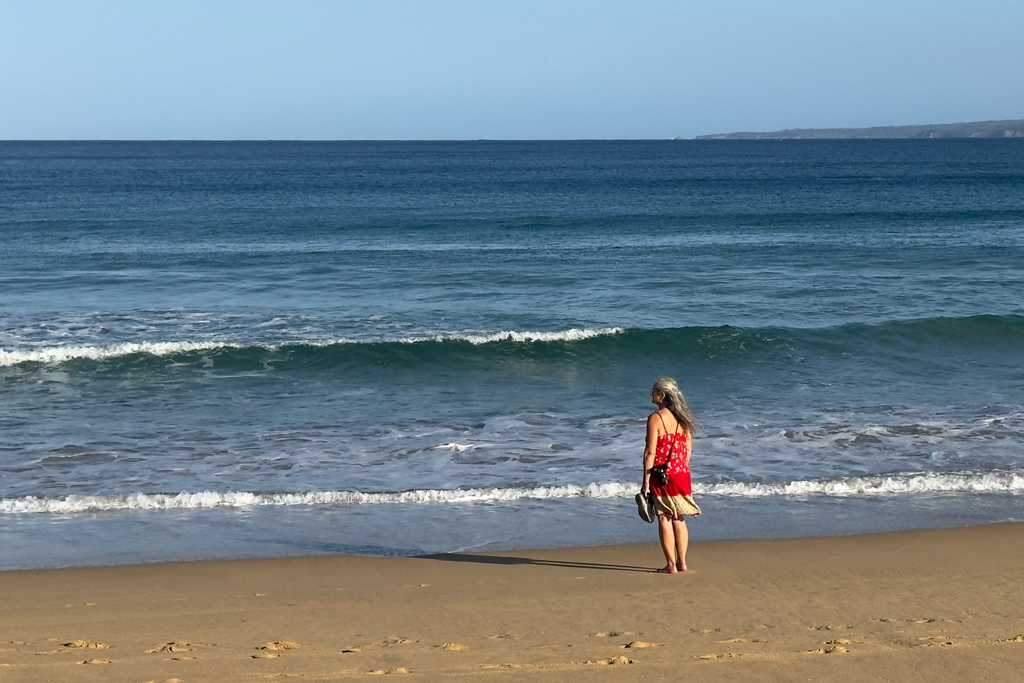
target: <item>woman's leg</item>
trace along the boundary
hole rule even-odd
[[[676,541],[673,527],[674,523],[671,519],[663,514],[658,514],[659,537],[663,552],[667,562],[666,566],[659,570],[660,573],[677,573]]]
[[[672,520],[673,533],[675,546],[676,568],[680,571],[687,572],[686,557],[688,542],[688,529],[684,518],[681,516],[676,520]]]

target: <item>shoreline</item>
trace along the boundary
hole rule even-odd
[[[487,553],[459,553],[421,557],[318,556],[297,558],[204,561],[106,567],[0,571],[0,675],[6,681],[240,681],[293,677],[319,681],[358,679],[385,674],[423,680],[452,676],[473,680],[513,675],[518,680],[675,680],[687,674],[710,680],[927,680],[961,673],[965,680],[1015,680],[1024,662],[1024,522],[971,527],[793,539],[691,543],[688,575],[664,576],[648,573],[663,561],[656,543]]]
[[[376,557],[414,557],[450,552],[500,552],[599,546],[653,542],[657,531],[637,518],[632,497],[619,499],[579,497],[487,505],[414,505],[260,506],[243,510],[223,509],[113,512],[75,515],[7,515],[0,571],[138,565],[166,562],[350,555]],[[855,496],[813,496],[795,501],[785,497],[750,498],[700,497],[707,513],[690,524],[691,541],[754,540],[842,536],[933,528],[955,528],[1024,520],[1024,495],[988,492],[969,495]]]

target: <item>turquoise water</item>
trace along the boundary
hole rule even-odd
[[[677,377],[699,420],[693,479],[706,514],[690,525],[695,538],[794,536],[1024,519],[1024,144],[1011,140],[928,141],[388,143],[0,143],[0,535],[2,568],[339,552],[391,554],[650,540],[654,532],[632,510],[650,384],[660,373]]]

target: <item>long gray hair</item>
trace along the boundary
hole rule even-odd
[[[696,425],[690,409],[675,380],[669,377],[661,376],[654,382],[653,390],[664,395],[664,404],[675,417],[682,428],[692,434]]]

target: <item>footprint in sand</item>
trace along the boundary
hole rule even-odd
[[[507,640],[514,640],[515,638],[513,635],[505,633],[506,634],[502,634],[486,636],[487,639],[494,640],[502,639]]]
[[[111,660],[99,658],[92,658],[79,663],[85,665],[102,664],[107,664],[111,663]]]
[[[716,653],[714,654],[709,654],[696,657],[702,660],[722,660],[736,657],[737,655],[730,653]]]
[[[857,644],[861,644],[865,641],[858,641],[847,639],[840,638],[831,640],[825,642],[826,645],[840,645]]]
[[[461,651],[469,649],[469,647],[465,645],[454,643],[446,643],[448,642],[435,646],[435,649],[440,649],[454,651]]]
[[[357,653],[376,648],[387,647],[413,642],[408,639],[400,637],[390,637],[382,640],[367,644],[356,646],[349,648],[343,649],[341,653]]]
[[[1017,635],[1017,636],[1005,640],[1002,642],[1024,642],[1024,635]]]
[[[768,642],[764,640],[756,638],[750,639],[739,637],[730,639],[717,641],[722,644],[735,643],[763,643]]]
[[[271,653],[262,652],[257,654],[252,655],[251,658],[256,659],[266,659],[279,658],[281,654]]]
[[[146,653],[180,652],[192,651],[192,646],[194,644],[187,641],[176,641],[167,643],[145,650]]]
[[[110,646],[100,642],[81,640],[75,640],[63,644],[64,649],[47,651],[36,652],[35,655],[49,655],[65,653],[80,649],[106,649]],[[50,642],[58,639],[46,639]]]
[[[84,640],[76,640],[64,643],[63,644],[64,647],[74,649],[106,649],[110,646],[100,642]]]
[[[402,667],[388,669],[386,670],[382,669],[374,670],[367,673],[373,675],[403,674],[407,674],[412,672],[408,668]]]
[[[639,641],[633,641],[623,646],[623,647],[629,649],[641,649],[659,647],[661,644]]]
[[[604,666],[613,665],[634,664],[634,661],[624,656],[618,656],[616,657],[594,661],[589,661],[585,664]]]
[[[955,644],[952,640],[946,639],[941,639],[936,642],[923,643],[921,647],[945,647],[954,646]],[[935,638],[921,638],[918,640],[931,640],[935,641]]]
[[[169,679],[165,679],[162,681],[151,680],[144,683],[183,683],[182,679],[174,678]]]
[[[257,648],[258,650],[273,651],[291,650],[301,648],[303,644],[293,641],[272,641],[274,642],[269,642],[262,646]]]
[[[521,668],[521,665],[508,663],[504,663],[502,664],[484,664],[480,665],[480,668],[487,669],[514,669]]]
[[[839,654],[848,653],[849,651],[847,648],[837,645],[827,647],[815,649],[810,651],[811,654]]]

